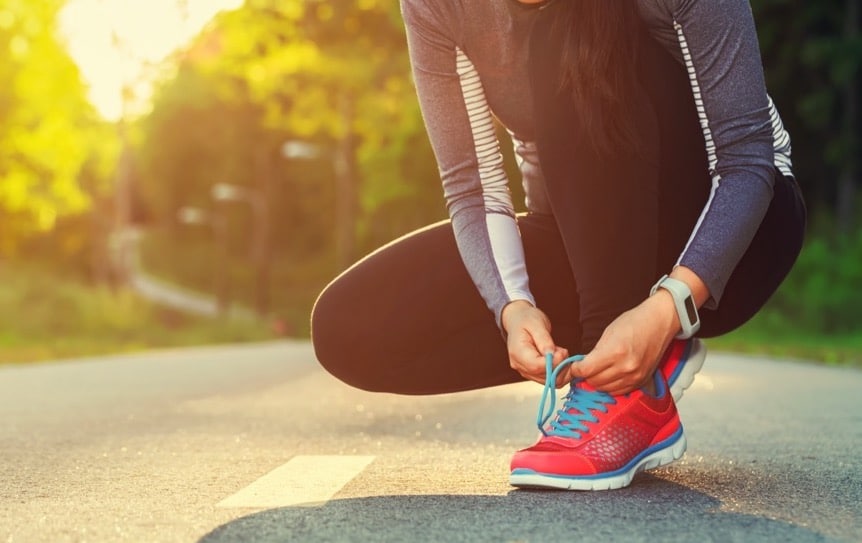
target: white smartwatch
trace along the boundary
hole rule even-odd
[[[674,336],[679,339],[687,339],[692,337],[700,328],[700,321],[697,308],[688,285],[682,281],[664,275],[657,282],[650,291],[651,296],[660,288],[667,290],[672,296],[679,319],[681,327],[681,332]]]

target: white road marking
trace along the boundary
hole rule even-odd
[[[351,480],[365,469],[375,458],[374,456],[296,456],[286,463],[270,472],[243,489],[218,503],[217,507],[230,508],[272,508],[301,505],[315,506],[324,504]]]

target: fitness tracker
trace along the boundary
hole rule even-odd
[[[667,290],[672,296],[679,319],[681,327],[681,332],[674,336],[678,339],[687,339],[692,337],[700,328],[700,321],[696,306],[689,288],[684,282],[665,275],[657,281],[650,291],[651,296],[660,288]]]

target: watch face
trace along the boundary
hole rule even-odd
[[[693,324],[698,321],[698,317],[695,305],[691,296],[687,296],[684,301],[689,323]]]

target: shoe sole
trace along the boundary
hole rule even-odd
[[[626,466],[610,474],[603,474],[587,477],[570,477],[536,472],[532,470],[521,468],[514,470],[510,476],[510,484],[517,487],[524,488],[592,491],[618,489],[629,485],[636,474],[670,464],[682,457],[686,450],[687,442],[681,425],[679,430],[671,437],[651,448],[653,450],[641,457],[636,457]]]
[[[680,365],[678,373],[670,376],[668,382],[671,394],[675,402],[679,401],[683,395],[684,391],[690,387],[694,380],[697,373],[702,369],[706,356],[707,349],[701,340],[695,339],[690,344],[690,349],[687,355],[686,361]]]

